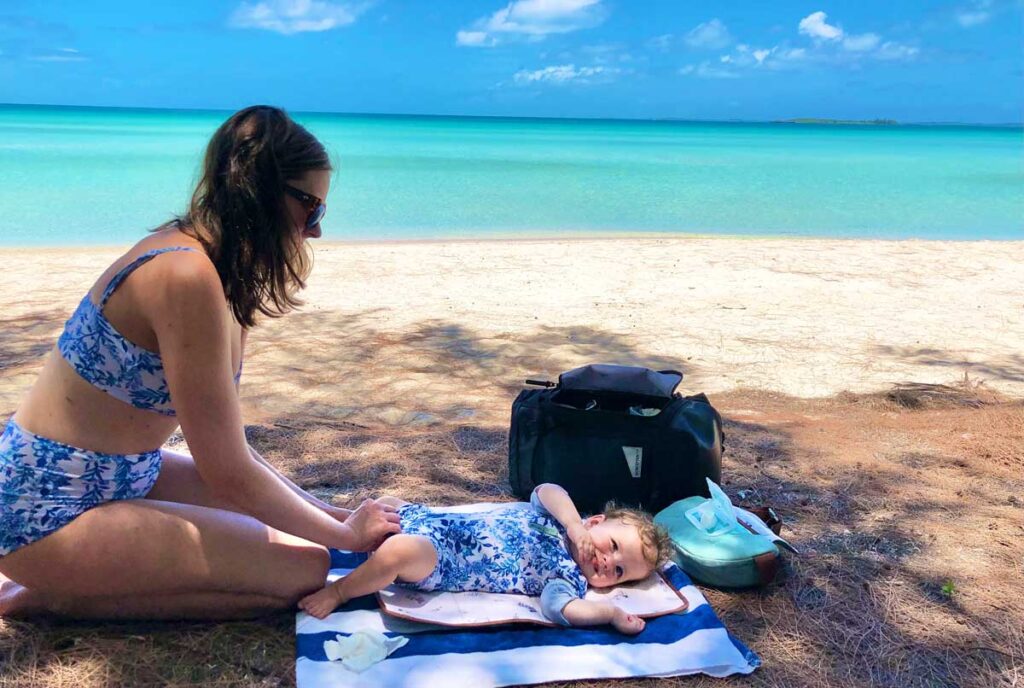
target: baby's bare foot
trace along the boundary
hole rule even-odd
[[[339,598],[337,594],[331,587],[327,587],[302,599],[299,603],[299,607],[311,615],[319,619],[323,619],[334,611],[339,604]]]

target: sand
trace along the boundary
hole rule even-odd
[[[242,385],[249,442],[303,487],[339,505],[355,506],[363,497],[390,494],[428,503],[509,500],[506,451],[509,404],[526,376],[546,377],[591,360],[683,368],[685,391],[707,391],[725,418],[724,489],[738,502],[773,505],[786,521],[784,535],[802,549],[801,557],[786,557],[779,581],[763,591],[704,591],[725,625],[763,658],[764,666],[750,677],[638,680],[629,684],[697,688],[708,686],[1010,686],[1022,675],[1024,599],[1020,591],[1024,543],[1024,430],[1021,284],[1024,243],[977,243],[667,238],[580,240],[320,244],[304,311],[261,325],[250,337]],[[206,624],[78,624],[0,619],[0,686],[86,687],[114,685],[292,685],[294,681],[294,615],[286,611],[255,622]],[[0,413],[12,412],[72,308],[118,249],[0,250]],[[978,406],[947,397],[931,409],[871,395],[901,381],[948,383],[966,375],[971,381],[1014,398],[1010,403]],[[822,399],[843,390],[868,393]]]
[[[1024,275],[1024,242],[973,242],[664,237],[361,243],[318,243],[304,310],[260,325],[249,338],[242,395],[252,421],[291,416],[362,423],[415,424],[501,414],[495,395],[511,398],[525,377],[555,378],[560,371],[589,362],[636,364],[685,371],[682,391],[717,393],[741,388],[769,390],[801,398],[829,396],[841,391],[873,392],[904,381],[946,383],[967,377],[1007,396],[1024,397],[1024,300],[1019,291]],[[4,269],[0,276],[0,413],[13,411],[70,312],[96,277],[124,248],[0,249]]]

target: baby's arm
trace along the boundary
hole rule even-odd
[[[546,617],[564,626],[585,626],[611,624],[620,632],[628,634],[636,634],[643,630],[645,623],[640,617],[628,614],[611,603],[590,601],[581,599],[568,582],[557,578],[546,585],[541,596],[541,606]]]
[[[581,526],[582,519],[576,507],[568,493],[561,486],[551,483],[540,484],[535,489],[533,502],[539,502],[539,506],[546,511],[568,530]]]
[[[559,485],[551,483],[545,483],[536,487],[531,497],[531,503],[537,508],[548,513],[560,523],[566,530],[566,534],[576,551],[576,561],[590,561],[594,555],[594,547],[588,531],[583,525],[582,519],[576,507],[568,493]]]
[[[576,599],[568,604],[562,611],[565,618],[574,626],[585,626],[611,623],[619,632],[632,635],[641,632],[645,626],[645,621],[641,617],[627,613],[620,608],[610,603]]]

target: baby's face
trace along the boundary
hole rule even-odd
[[[595,549],[595,555],[591,561],[577,561],[590,586],[601,588],[646,578],[653,569],[644,557],[642,542],[637,528],[617,520],[606,520],[603,515],[589,517],[584,524],[589,530]]]

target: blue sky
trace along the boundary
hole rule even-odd
[[[2,0],[0,7],[0,102],[81,105],[231,109],[259,101],[302,111],[535,116],[772,120],[791,117],[890,118],[902,121],[1021,122],[1024,102],[1023,0],[953,0],[946,2],[848,1],[844,2],[628,0],[261,0],[244,1],[179,0],[171,4],[103,0]]]

